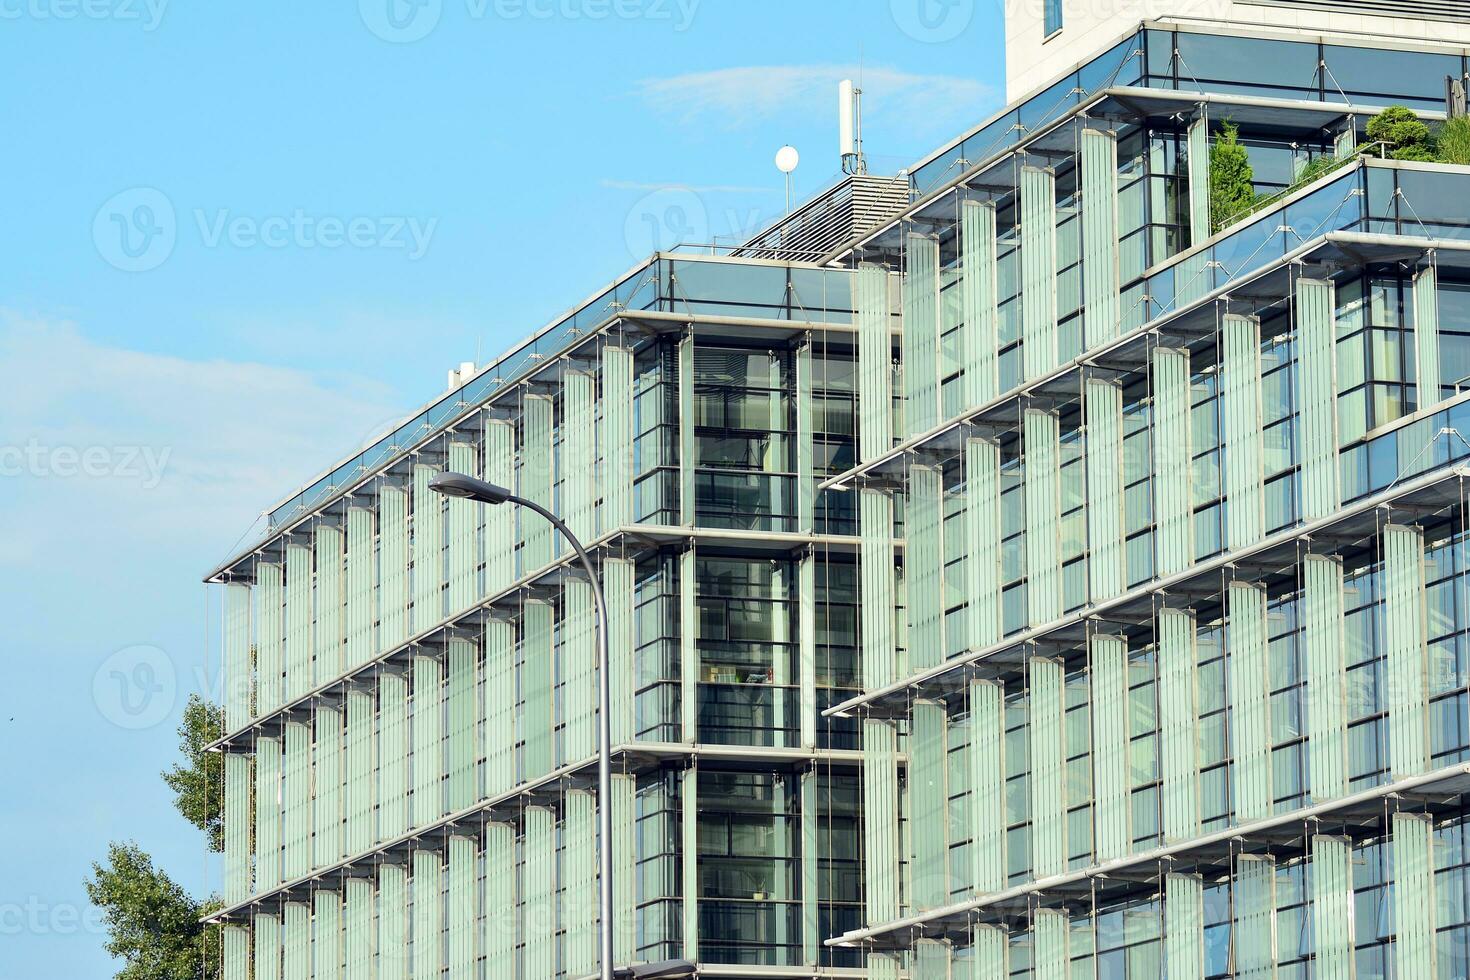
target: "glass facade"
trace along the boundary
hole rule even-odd
[[[272,512],[266,536],[218,570],[226,683],[224,973],[227,978],[583,978],[597,973],[597,808],[612,807],[617,961],[689,958],[716,977],[1032,978],[1453,977],[1469,972],[1462,832],[1470,771],[1470,559],[1463,507],[1470,446],[1470,177],[1457,168],[1356,158],[1369,107],[1399,100],[1426,109],[1465,56],[1149,27],[913,171],[915,203],[826,264],[660,254]],[[613,787],[606,801],[596,791],[598,685],[592,593],[563,539],[530,513],[442,498],[427,483],[445,469],[484,476],[561,513],[595,553],[609,605]],[[1207,150],[1222,120],[1233,121],[1254,162],[1261,209],[1217,231],[1208,207]],[[1298,188],[1300,168],[1325,156],[1338,166]]]

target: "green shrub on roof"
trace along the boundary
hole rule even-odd
[[[1435,161],[1433,134],[1428,125],[1419,119],[1412,109],[1404,106],[1390,106],[1369,122],[1366,129],[1370,144],[1381,144],[1387,156],[1393,159],[1411,161]],[[1376,151],[1380,147],[1372,147],[1370,151]]]

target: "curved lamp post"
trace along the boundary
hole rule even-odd
[[[482,480],[458,473],[444,472],[432,479],[428,487],[439,494],[495,505],[511,503],[537,512],[563,535],[576,554],[591,583],[597,620],[597,665],[599,677],[598,815],[599,819],[599,935],[601,980],[619,980],[626,977],[671,978],[694,976],[694,964],[684,961],[670,961],[614,971],[613,928],[610,685],[608,647],[608,613],[600,579],[587,551],[566,523],[539,503]]]

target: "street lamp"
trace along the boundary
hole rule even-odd
[[[508,502],[536,511],[561,532],[577,555],[591,582],[597,619],[597,656],[600,706],[598,768],[600,860],[599,909],[600,979],[611,980],[621,976],[668,977],[691,976],[693,971],[685,973],[614,973],[612,914],[613,910],[612,872],[610,677],[608,650],[608,613],[599,577],[585,548],[567,525],[551,511],[536,502],[484,481],[462,474],[446,472],[438,475],[429,484],[430,489],[441,494],[496,505]]]

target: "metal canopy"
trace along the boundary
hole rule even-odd
[[[1085,624],[1104,624],[1102,629],[1115,632],[1150,628],[1157,604],[1176,594],[1195,602],[1218,595],[1222,584],[1233,578],[1245,578],[1273,586],[1279,595],[1292,581],[1293,569],[1303,547],[1322,534],[1337,542],[1363,542],[1376,535],[1384,515],[1407,508],[1418,520],[1459,507],[1469,467],[1448,465],[1348,506],[1333,516],[1286,529],[1266,537],[1254,547],[1227,552],[1201,562],[1184,571],[1162,579],[1153,580],[1118,597],[1074,611],[1058,621],[1028,629],[990,647],[964,655],[908,679],[856,697],[823,710],[824,716],[904,717],[913,698],[940,698],[958,692],[968,676],[1007,676],[1019,670],[1034,644],[1045,641],[1073,648],[1086,638]]]
[[[242,920],[249,915],[272,910],[309,892],[342,889],[348,879],[369,875],[378,863],[405,863],[416,850],[445,851],[451,836],[480,833],[487,823],[516,823],[527,806],[560,810],[565,804],[565,789],[596,786],[596,756],[565,765],[541,777],[486,799],[356,854],[279,885],[219,911],[204,921],[213,923]],[[788,749],[757,746],[698,746],[675,743],[629,743],[612,747],[619,775],[636,775],[674,764],[692,763],[724,771],[739,770],[799,772],[811,766],[849,768],[861,767],[863,754],[860,750],[818,749]],[[898,764],[906,766],[906,757],[898,756]]]
[[[1345,128],[1351,118],[1359,131],[1381,108],[1375,107],[1126,86],[1104,89],[1019,143],[1002,147],[868,236],[828,255],[825,260],[836,260],[850,252],[887,252],[901,250],[905,222],[955,222],[958,195],[999,198],[1016,192],[1019,164],[1047,165],[1076,156],[1074,125],[1080,118],[1128,125],[1192,116],[1201,106],[1225,108],[1233,122],[1251,128],[1275,129],[1285,133],[1300,133],[1304,130],[1336,131]]]
[[[1080,398],[1082,370],[1099,369],[1125,376],[1145,373],[1151,351],[1158,346],[1189,348],[1195,363],[1208,364],[1215,358],[1218,320],[1221,313],[1259,314],[1290,299],[1301,264],[1353,269],[1371,263],[1411,262],[1434,250],[1439,268],[1470,269],[1470,243],[1346,232],[1333,232],[1304,245],[1180,309],[1168,312],[1106,345],[1083,354],[1043,377],[1018,387],[927,432],[910,437],[884,455],[822,482],[819,490],[864,487],[870,478],[890,485],[896,473],[905,466],[904,455],[932,446],[951,448],[957,445],[967,424],[1014,428],[1021,403],[1032,399],[1055,405],[1057,399],[1074,401]]]
[[[875,951],[909,950],[917,939],[941,939],[968,946],[973,925],[994,924],[1016,931],[1026,930],[1038,908],[1085,911],[1104,906],[1115,906],[1156,895],[1165,873],[1195,873],[1211,881],[1231,874],[1234,861],[1241,854],[1269,853],[1282,862],[1296,861],[1309,853],[1311,837],[1318,834],[1341,836],[1362,843],[1386,836],[1385,821],[1391,811],[1424,813],[1435,817],[1461,813],[1464,795],[1470,792],[1470,767],[1459,763],[1424,775],[1400,779],[1332,801],[1309,806],[1262,820],[1237,825],[1183,843],[1160,846],[1124,858],[1035,881],[928,912],[850,932],[826,941],[827,946],[858,946]]]
[[[556,354],[535,360],[534,365],[477,401],[460,400],[441,409],[444,421],[433,426],[425,424],[399,447],[387,451],[372,467],[359,467],[349,480],[334,488],[318,503],[258,539],[249,549],[236,553],[206,574],[204,582],[253,581],[253,563],[278,551],[283,535],[311,533],[311,522],[323,513],[334,513],[356,496],[376,496],[375,482],[425,458],[442,459],[456,432],[475,432],[480,430],[483,414],[520,398],[525,386],[542,386],[542,390],[557,390],[567,370],[586,370],[593,362],[597,345],[611,338],[625,338],[633,341],[663,334],[693,333],[708,340],[789,341],[817,335],[837,349],[851,347],[855,330],[849,319],[838,316],[831,322],[804,319],[675,312],[617,310],[585,330],[572,331],[572,338]],[[809,263],[768,261],[749,259],[741,261],[755,265],[781,265],[802,269],[819,268]],[[798,304],[793,313],[802,313]]]
[[[207,751],[252,752],[257,739],[274,736],[288,721],[310,716],[320,702],[340,700],[350,686],[374,683],[383,673],[403,673],[415,657],[427,654],[441,656],[449,639],[455,636],[481,636],[488,622],[516,617],[524,601],[553,601],[568,577],[579,577],[576,554],[570,552],[520,578],[504,589],[483,598],[476,605],[453,614],[389,650],[273,710],[270,715],[230,733],[207,747]],[[603,534],[586,544],[595,561],[608,557],[632,558],[672,546],[693,546],[714,555],[728,548],[746,555],[796,555],[815,548],[825,554],[856,554],[859,540],[852,536],[641,525],[629,525]],[[902,550],[903,541],[895,541],[895,549]]]

